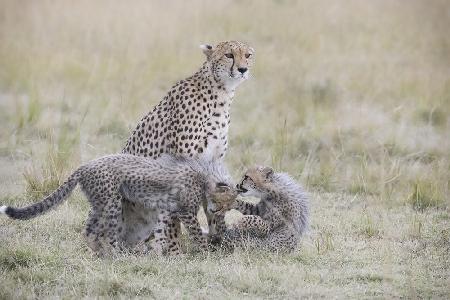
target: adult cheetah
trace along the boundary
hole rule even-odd
[[[223,158],[226,152],[228,142],[227,138],[230,119],[229,111],[236,87],[248,78],[253,59],[254,49],[241,42],[229,41],[220,43],[215,47],[208,45],[201,46],[206,57],[206,61],[200,69],[193,75],[176,83],[164,98],[152,111],[142,118],[128,140],[122,152],[142,156],[155,158],[164,153],[177,154],[190,157],[195,157],[199,156],[211,160]]]
[[[155,158],[164,153],[176,154],[188,157],[196,157],[207,160],[221,160],[227,151],[228,139],[228,131],[230,120],[230,108],[234,95],[235,89],[248,78],[253,61],[254,49],[245,44],[237,41],[220,42],[217,46],[202,45],[201,48],[206,56],[206,60],[201,68],[193,75],[176,83],[158,105],[154,109],[141,119],[121,152],[135,155]],[[132,206],[124,200],[123,211],[126,222],[133,226],[140,226],[146,218],[146,209],[140,205]],[[206,202],[203,206],[207,217],[210,232],[214,232],[214,218],[206,211]],[[178,220],[174,219],[176,225],[172,228],[179,228]]]
[[[132,249],[141,244],[151,233],[155,237],[152,244],[153,249],[160,254],[181,253],[170,234],[169,221],[173,216],[182,221],[190,235],[202,250],[206,250],[207,243],[197,219],[197,213],[202,202],[207,202],[209,212],[215,213],[225,209],[234,202],[238,192],[233,189],[227,173],[219,163],[163,155],[156,160],[127,154],[117,154],[100,158],[89,162],[80,167],[55,191],[41,201],[24,208],[1,206],[0,212],[13,219],[26,220],[44,213],[66,200],[78,183],[91,204],[91,209],[86,226],[85,237],[90,248],[99,255],[108,255],[122,249]],[[132,204],[140,205],[147,210],[147,222],[142,222],[142,226],[134,227],[123,223],[121,208],[123,199]]]

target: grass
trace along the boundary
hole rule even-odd
[[[75,155],[79,141],[79,133],[76,129],[72,128],[66,123],[60,124],[59,133],[56,141],[53,141],[53,135],[50,135],[49,146],[43,161],[39,161],[40,166],[33,166],[32,168],[25,170],[23,176],[26,183],[26,193],[28,198],[36,200],[43,198],[64,182],[66,174],[71,166],[69,162]]]
[[[363,218],[362,225],[359,225],[360,228],[361,226],[360,233],[363,235],[367,238],[370,238],[377,237],[380,235],[380,231],[375,223],[371,217],[367,215],[366,214]]]
[[[422,210],[426,209],[430,207],[438,207],[444,204],[444,197],[441,195],[439,195],[439,190],[433,182],[422,181],[418,181],[413,183],[413,191],[409,197],[409,201],[414,208],[418,210]]]
[[[251,164],[265,164],[290,173],[306,186],[312,197],[312,225],[298,252],[282,255],[241,251],[230,256],[221,253],[173,258],[122,256],[115,260],[101,260],[92,256],[81,237],[89,206],[78,191],[55,211],[34,220],[19,222],[0,218],[0,298],[132,298],[442,298],[449,299],[450,157],[450,67],[449,8],[445,0],[397,2],[383,0],[366,2],[348,1],[344,4],[330,1],[217,1],[213,4],[199,0],[186,2],[136,1],[127,4],[104,1],[44,1],[36,2],[2,0],[0,9],[0,204],[24,205],[52,191],[78,164],[106,154],[119,152],[137,121],[157,103],[174,82],[194,72],[204,60],[198,45],[233,39],[248,41],[256,50],[252,78],[237,90],[231,113],[230,144],[227,161],[236,180]],[[233,223],[240,215],[232,212],[227,220]]]

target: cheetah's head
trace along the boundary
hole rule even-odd
[[[209,213],[217,214],[222,213],[231,209],[232,205],[233,205],[238,194],[237,190],[231,186],[223,182],[215,183],[215,187],[211,188],[208,198],[212,200],[208,202],[208,206],[207,208]]]
[[[248,78],[251,66],[253,61],[254,49],[241,42],[235,41],[228,41],[226,42],[222,42],[214,47],[210,45],[202,45],[200,46],[207,58],[207,64],[209,64],[215,78],[226,86],[232,89],[232,90]]]
[[[269,187],[273,181],[274,172],[272,168],[268,167],[256,166],[248,169],[243,178],[240,184],[237,185],[237,189],[239,194],[243,196],[253,196],[259,198],[261,198],[267,189],[268,185]]]

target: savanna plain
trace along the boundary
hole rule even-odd
[[[228,40],[244,40],[256,49],[251,78],[237,89],[231,112],[230,145],[226,161],[236,181],[253,164],[270,165],[295,177],[311,195],[311,228],[296,252],[286,255],[240,250],[233,254],[219,252],[173,258],[125,254],[113,259],[97,259],[86,246],[82,234],[89,206],[78,190],[58,209],[36,219],[19,222],[0,217],[0,298],[205,298],[441,298],[450,299],[450,34],[450,6],[448,1],[288,1],[16,1],[0,0],[0,204],[20,206],[36,201],[57,187],[78,164],[103,155],[119,152],[138,120],[160,101],[172,84],[196,71],[205,59],[197,45]],[[240,216],[232,211],[226,218],[230,225]]]

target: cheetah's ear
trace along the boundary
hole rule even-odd
[[[200,44],[200,47],[205,55],[206,55],[208,61],[209,59],[210,61],[211,56],[214,51],[214,48],[210,45],[206,44],[202,44],[201,46]]]
[[[262,171],[265,177],[267,178],[271,178],[274,173],[274,170],[272,168],[268,167],[264,167]]]

